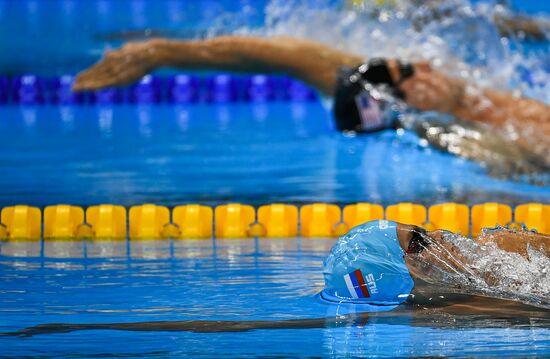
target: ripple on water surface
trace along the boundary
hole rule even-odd
[[[413,316],[415,305],[408,305],[386,315],[373,315],[366,320],[352,307],[328,305],[317,298],[316,294],[322,287],[322,262],[334,241],[325,239],[279,239],[249,240],[188,241],[137,241],[5,242],[1,244],[0,266],[4,280],[0,291],[1,331],[12,331],[43,323],[93,323],[189,320],[275,320],[329,317],[346,314],[344,323],[322,325],[318,328],[303,329],[258,330],[239,333],[135,332],[102,330],[40,335],[28,338],[2,337],[2,353],[6,355],[97,356],[193,356],[214,357],[222,355],[237,357],[265,355],[338,356],[345,355],[368,356],[467,355],[509,356],[550,354],[550,335],[547,314],[531,314],[531,320],[470,316],[458,313],[441,315],[435,310],[429,316]],[[507,303],[494,302],[498,307]]]

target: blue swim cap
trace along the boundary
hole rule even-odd
[[[414,284],[404,260],[405,253],[401,247],[397,235],[397,224],[391,221],[379,220],[369,222],[354,228],[336,242],[324,263],[324,270],[325,288],[320,295],[325,299],[336,302],[347,302],[380,306],[391,306],[391,310],[406,300],[411,292]]]

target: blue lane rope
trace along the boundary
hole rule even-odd
[[[63,75],[55,77],[47,77],[30,74],[18,76],[0,76],[0,104],[24,104],[28,105],[51,104],[77,105],[82,104],[155,103],[174,103],[181,104],[203,102],[225,103],[232,102],[305,101],[313,101],[317,99],[317,95],[313,89],[304,83],[284,76],[258,75],[247,76],[227,74],[215,74],[203,76],[183,73],[169,76],[146,75],[138,82],[130,86],[87,92],[75,93],[70,90],[74,79],[74,75]]]

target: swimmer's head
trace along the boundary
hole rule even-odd
[[[407,299],[414,285],[413,281],[404,260],[405,253],[398,237],[398,224],[391,221],[379,220],[369,222],[354,228],[336,242],[324,264],[325,288],[321,294],[324,299],[335,302],[348,302],[393,307],[402,303]]]

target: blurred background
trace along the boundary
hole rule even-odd
[[[140,41],[159,36],[177,39],[199,39],[224,34],[301,36],[366,56],[389,56],[412,60],[427,59],[452,75],[465,77],[471,82],[515,92],[546,102],[550,101],[549,75],[550,63],[549,41],[545,33],[536,37],[512,31],[505,36],[494,19],[499,16],[525,16],[547,23],[550,4],[537,1],[470,1],[462,0],[421,2],[407,1],[260,1],[92,0],[0,1],[0,102],[0,129],[5,147],[0,156],[0,206],[22,203],[41,206],[61,202],[85,205],[108,202],[130,205],[147,201],[170,205],[187,202],[220,203],[230,201],[265,203],[272,201],[304,202],[323,201],[342,203],[365,201],[388,204],[407,200],[427,204],[445,201],[476,203],[496,200],[510,204],[550,201],[547,175],[537,180],[488,175],[486,166],[430,148],[414,133],[386,131],[368,136],[347,137],[334,131],[329,105],[305,85],[284,76],[232,75],[164,69],[127,88],[75,96],[69,89],[75,74],[100,59],[105,50],[116,48],[127,41]],[[189,84],[197,95],[174,97],[175,82]],[[184,77],[174,81],[176,73]]]

